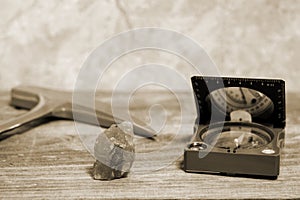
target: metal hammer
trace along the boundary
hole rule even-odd
[[[118,123],[124,121],[124,120],[112,116],[111,112],[107,110],[94,110],[88,107],[77,105],[72,108],[72,92],[60,91],[38,87],[28,86],[19,86],[11,89],[11,105],[20,108],[31,109],[27,113],[12,119],[0,123],[0,136],[15,134],[13,130],[21,129],[29,125],[37,125],[45,121],[46,118],[53,117],[74,120],[73,113],[77,116],[75,120],[86,123],[95,125],[99,125],[106,128],[110,126],[114,123]],[[135,134],[145,137],[151,138],[155,136],[155,131],[139,120],[134,119],[133,129]],[[96,112],[96,114],[98,121],[92,120]]]

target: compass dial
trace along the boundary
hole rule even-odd
[[[202,140],[211,145],[221,148],[235,151],[238,149],[249,149],[258,148],[268,144],[272,139],[272,133],[268,130],[259,125],[254,123],[232,122],[228,122],[223,125],[225,126],[221,126],[216,125],[211,128],[204,131],[200,136]]]
[[[272,114],[274,107],[273,103],[270,98],[260,92],[252,89],[241,87],[229,87],[225,88],[221,88],[210,93],[209,97],[213,105],[217,107],[220,111],[225,112],[229,115],[232,111],[239,110],[244,110],[250,113],[254,117],[261,116],[268,117]]]

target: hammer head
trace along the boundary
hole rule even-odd
[[[11,90],[11,104],[12,106],[26,109],[31,109],[37,105],[40,101],[44,101],[45,106],[46,105],[50,105],[54,108],[60,105],[66,104],[67,103],[71,103],[72,97],[72,93],[70,92],[60,91],[49,89],[39,87],[29,86],[17,86]]]
[[[101,125],[105,127],[109,127],[113,123],[123,121],[117,118],[114,118],[109,110],[103,108],[108,107],[98,101],[97,106],[102,110],[94,110],[92,105],[72,105],[72,92],[62,91],[31,86],[19,86],[12,89],[11,94],[11,105],[16,107],[28,109],[36,109],[37,106],[49,112],[44,115],[55,117],[69,119],[75,119],[87,123],[97,125]],[[95,119],[95,112],[96,116],[97,119]],[[84,93],[81,94],[84,95]]]
[[[11,94],[11,105],[17,107],[28,109],[30,109],[33,116],[35,111],[40,112],[38,117],[49,116],[68,119],[72,119],[86,123],[95,125],[99,125],[103,127],[109,127],[113,124],[122,122],[123,120],[113,116],[112,112],[110,107],[104,103],[98,102],[96,104],[97,109],[95,110],[92,106],[94,105],[78,105],[72,104],[72,93],[70,92],[60,91],[56,90],[30,86],[19,86],[12,89]],[[138,119],[134,119],[135,124],[133,124],[134,131],[135,133],[145,137],[151,138],[155,135],[155,131],[146,124]],[[79,94],[85,95],[86,93],[83,92]]]

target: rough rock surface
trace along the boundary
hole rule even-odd
[[[135,149],[133,141],[133,130],[131,122],[123,122],[117,125],[115,124],[111,125],[111,127],[106,130],[99,135],[95,144],[94,149],[96,161],[94,164],[92,172],[94,179],[101,180],[110,180],[118,178],[126,177],[131,167],[135,157]]]

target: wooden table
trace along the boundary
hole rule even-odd
[[[52,121],[34,128],[22,134],[13,136],[0,142],[0,199],[16,198],[39,199],[55,198],[70,199],[108,198],[116,199],[139,198],[179,199],[188,198],[196,199],[201,198],[217,199],[226,198],[300,198],[300,94],[290,93],[287,97],[287,122],[285,147],[282,152],[280,174],[277,180],[271,180],[204,174],[185,173],[181,168],[182,156],[160,169],[150,170],[141,161],[126,178],[110,181],[100,181],[94,180],[89,173],[94,161],[93,156],[86,150],[79,137],[73,121],[60,120]],[[143,120],[149,121],[146,114],[145,105],[153,100],[164,104],[167,115],[167,124],[158,137],[157,142],[137,137],[136,142],[137,152],[154,152],[154,157],[145,157],[148,161],[153,160],[154,166],[164,160],[167,156],[159,154],[161,146],[167,145],[178,122],[179,104],[168,94],[153,93],[138,96],[133,100],[132,113]],[[25,113],[25,110],[18,110],[8,106],[9,98],[8,92],[2,92],[0,96],[0,121]],[[191,109],[190,121],[194,116],[194,108],[189,105],[185,105]],[[185,133],[188,140],[192,133],[187,129]],[[104,99],[102,94],[101,98],[107,101],[109,98]]]

